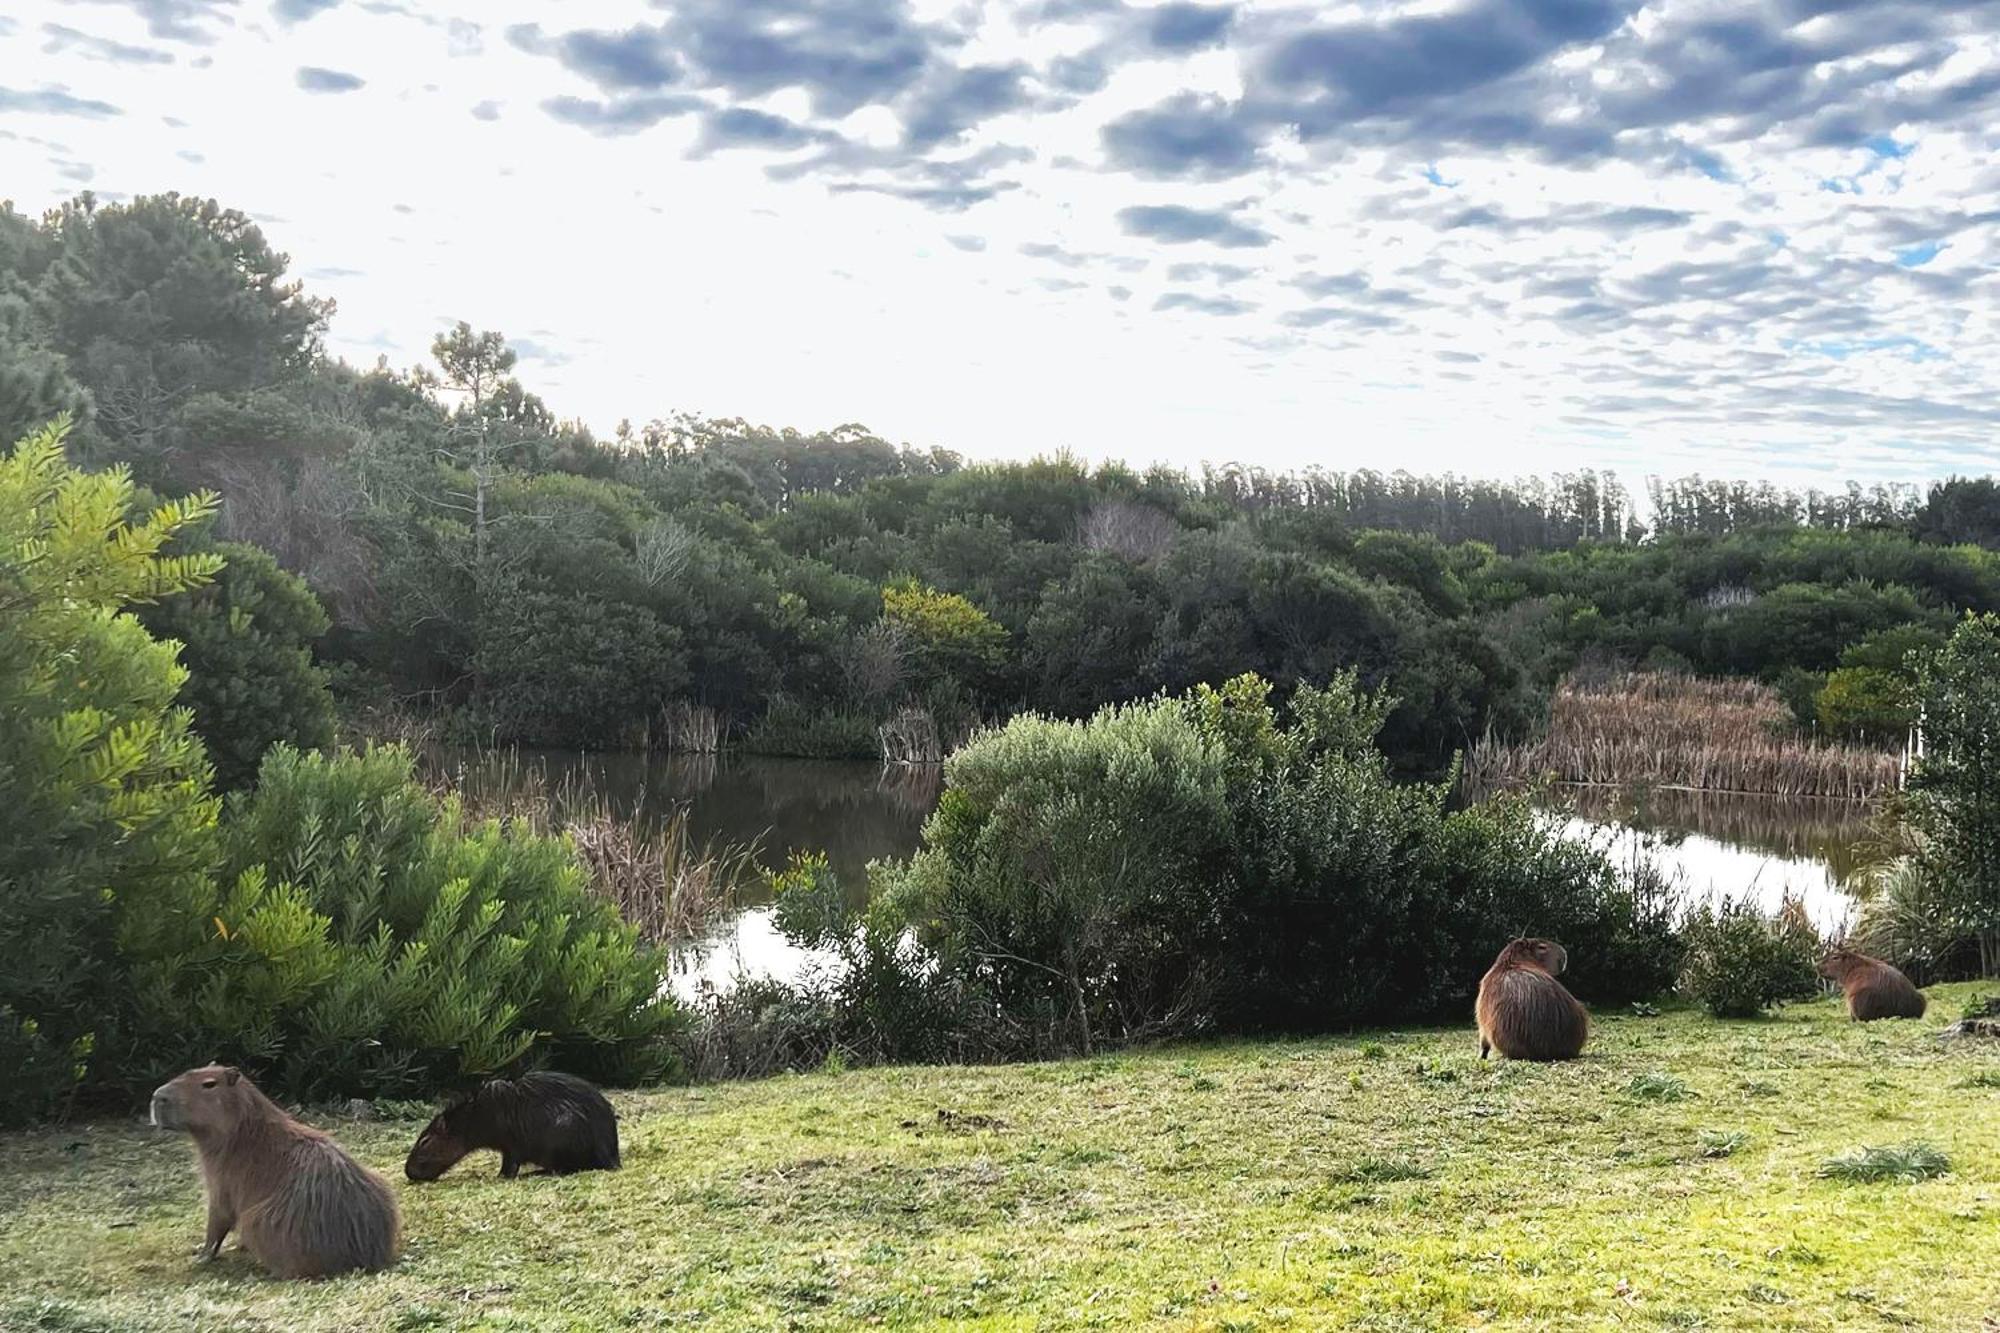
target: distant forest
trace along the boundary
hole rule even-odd
[[[357,368],[323,351],[332,305],[309,294],[243,213],[173,194],[104,205],[85,195],[36,221],[0,207],[0,441],[68,413],[72,457],[89,467],[123,466],[157,497],[211,489],[224,503],[205,537],[232,561],[218,585],[146,613],[150,625],[187,643],[190,703],[227,780],[243,781],[270,739],[322,739],[291,704],[300,668],[329,676],[350,719],[418,715],[459,739],[602,748],[664,743],[702,717],[726,742],[783,754],[874,755],[885,720],[919,714],[946,736],[1028,708],[1060,716],[1254,670],[1282,686],[1354,668],[1398,699],[1381,741],[1404,771],[1437,771],[1473,739],[1538,727],[1554,680],[1581,663],[1757,677],[1781,684],[1801,724],[1880,739],[1893,732],[1910,662],[1965,610],[2000,611],[2000,492],[1989,478],[1823,492],[1689,478],[1648,480],[1643,505],[1606,472],[1503,482],[1363,471],[1090,467],[1065,454],[990,465],[885,441],[857,424],[813,433],[673,415],[602,438],[551,410],[519,377],[505,337],[464,327],[440,332],[427,366]]]

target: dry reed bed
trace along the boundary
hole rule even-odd
[[[1474,746],[1466,760],[1466,778],[1479,785],[1550,779],[1584,785],[1656,787],[1869,801],[1897,789],[1901,776],[1901,757],[1896,753],[1811,742],[1790,734],[1791,716],[1774,691],[1756,682],[1703,680],[1685,676],[1639,674],[1587,685],[1566,681],[1554,693],[1547,732],[1535,741],[1509,746],[1488,739]]]
[[[541,763],[525,763],[513,752],[484,754],[448,774],[433,775],[433,784],[441,794],[457,795],[468,818],[513,821],[544,835],[568,835],[595,893],[613,904],[649,943],[675,949],[702,939],[734,906],[737,887],[754,871],[755,847],[696,846],[683,811],[647,821],[619,813],[586,776],[575,770],[553,784]]]

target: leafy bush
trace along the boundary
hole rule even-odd
[[[1690,916],[1683,931],[1685,959],[1680,989],[1717,1017],[1753,1017],[1780,1001],[1810,998],[1817,990],[1816,964],[1822,944],[1799,902],[1788,901],[1775,918],[1766,917],[1752,902],[1725,900],[1718,904],[1704,905]]]
[[[217,810],[201,745],[174,699],[187,679],[171,645],[155,642],[123,608],[196,586],[216,573],[214,556],[164,557],[166,543],[207,514],[207,500],[165,504],[136,525],[126,520],[134,489],[124,471],[86,474],[65,465],[61,423],[26,439],[0,461],[0,1070],[0,1121],[24,1120],[58,1111],[130,1038],[121,1028],[115,938],[120,921],[154,910],[170,911],[205,892]]]
[[[320,749],[334,741],[334,708],[325,675],[314,665],[309,645],[328,629],[328,617],[306,584],[256,547],[224,542],[211,549],[226,562],[213,583],[164,599],[140,612],[140,619],[154,636],[182,643],[180,661],[189,673],[178,700],[193,711],[193,726],[207,747],[219,788],[232,791],[253,781],[264,753],[280,741],[301,749]]]
[[[134,920],[126,945],[151,1036],[146,1063],[165,1069],[216,1056],[257,1066],[271,1086],[297,1098],[412,1093],[545,1058],[581,1074],[624,1082],[662,1071],[678,1010],[661,996],[665,957],[643,946],[613,908],[587,893],[583,871],[568,841],[495,820],[467,828],[454,799],[440,805],[414,780],[410,757],[398,748],[320,757],[280,747],[267,758],[255,792],[231,808],[221,885],[202,909]]]
[[[947,762],[947,789],[911,862],[877,870],[870,934],[887,938],[906,925],[924,948],[927,996],[955,985],[963,1010],[987,1014],[982,1036],[994,1055],[1062,1052],[1205,1028],[1314,1030],[1447,1012],[1469,1004],[1479,977],[1505,942],[1522,931],[1561,937],[1578,959],[1582,994],[1619,1002],[1669,984],[1678,962],[1669,912],[1624,884],[1597,850],[1571,842],[1519,800],[1447,814],[1448,786],[1397,786],[1371,742],[1394,702],[1345,675],[1324,689],[1300,688],[1282,725],[1257,677],[1102,711],[1083,724],[1026,717],[976,737]]]

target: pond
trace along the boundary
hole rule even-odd
[[[681,756],[522,751],[520,761],[543,770],[551,784],[585,782],[621,813],[657,816],[684,810],[696,844],[754,846],[757,863],[776,869],[793,849],[821,850],[857,900],[865,891],[868,862],[907,856],[917,848],[922,822],[937,802],[941,776],[936,768],[886,769],[876,764],[741,756]],[[1621,864],[1650,855],[1692,901],[1752,897],[1767,911],[1794,895],[1824,932],[1839,930],[1851,917],[1852,903],[1845,887],[1868,836],[1868,808],[1859,804],[1669,791],[1634,793],[1602,788],[1570,788],[1545,794],[1544,805],[1576,836],[1594,841]],[[752,890],[739,912],[686,960],[675,989],[689,994],[705,983],[722,989],[739,975],[792,977],[814,960],[781,937]]]

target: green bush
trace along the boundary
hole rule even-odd
[[[1775,918],[1765,916],[1751,901],[1725,901],[1697,909],[1686,922],[1683,933],[1685,960],[1679,986],[1716,1017],[1753,1017],[1780,1001],[1809,998],[1817,991],[1816,963],[1823,945],[1799,903],[1789,900]]]
[[[231,807],[221,885],[201,911],[141,921],[128,947],[151,1032],[150,1058],[162,1069],[217,1056],[258,1067],[270,1086],[295,1097],[412,1095],[545,1057],[575,1072],[619,1083],[661,1073],[678,1010],[661,995],[665,962],[588,889],[569,843],[495,820],[467,827],[454,798],[440,804],[414,780],[410,756],[396,748],[321,757],[280,747],[267,758],[255,791]]]
[[[1214,982],[1215,946],[1228,893],[1229,814],[1225,749],[1197,728],[1179,701],[1158,700],[1103,710],[1082,724],[1026,715],[975,737],[946,762],[947,789],[924,829],[924,846],[906,866],[884,873],[888,893],[948,974],[979,979],[1000,1009],[1031,1034],[1030,1049],[1084,1050],[1178,1027]]]
[[[335,710],[324,673],[314,665],[309,645],[328,630],[328,618],[309,588],[261,549],[226,542],[211,549],[226,562],[214,583],[164,599],[140,612],[140,620],[155,637],[181,642],[180,661],[189,673],[178,699],[193,711],[193,726],[206,746],[220,789],[235,790],[252,782],[265,752],[281,741],[302,749],[318,749],[333,743]]]
[[[910,863],[878,869],[868,934],[888,939],[906,925],[927,953],[899,961],[878,947],[876,965],[920,969],[929,999],[945,996],[960,1014],[985,1014],[977,1035],[957,1029],[935,1044],[983,1046],[989,1056],[1052,1053],[1206,1028],[1316,1030],[1451,1012],[1468,1005],[1479,977],[1508,938],[1524,932],[1562,938],[1578,961],[1579,993],[1616,1002],[1666,987],[1678,963],[1669,911],[1625,885],[1597,850],[1569,841],[1521,800],[1447,812],[1448,785],[1398,786],[1371,741],[1394,702],[1346,677],[1295,693],[1284,725],[1257,677],[1103,711],[1082,724],[1027,717],[976,737],[947,762],[947,789]],[[781,924],[801,936],[803,915],[781,899]]]
[[[115,940],[122,920],[174,910],[206,893],[217,811],[201,746],[175,699],[186,678],[172,646],[154,641],[124,607],[194,587],[216,572],[213,556],[163,557],[162,548],[208,512],[205,499],[169,503],[135,525],[127,521],[134,488],[123,471],[86,474],[65,465],[61,423],[27,439],[0,461],[0,1071],[0,1121],[19,1121],[56,1112],[127,1045]]]

